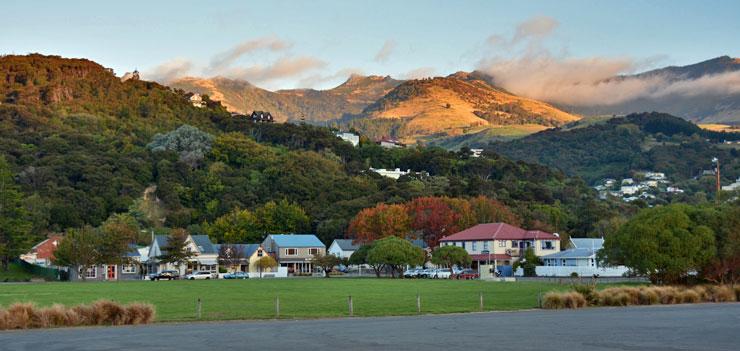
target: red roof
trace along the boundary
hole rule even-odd
[[[38,259],[52,259],[54,258],[53,254],[56,249],[58,244],[62,239],[63,237],[59,235],[52,235],[47,239],[34,246],[31,250],[31,252],[36,253]]]
[[[553,234],[537,230],[528,231],[524,229],[504,223],[486,223],[477,225],[462,231],[443,238],[439,241],[462,241],[485,240],[522,240],[533,239],[558,240],[559,238]]]
[[[498,260],[511,260],[513,256],[506,254],[472,254],[470,256],[473,261],[479,261]]]

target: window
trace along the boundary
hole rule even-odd
[[[285,249],[285,254],[288,256],[293,256],[297,254],[297,250],[294,248],[288,248],[290,249]]]
[[[478,242],[474,241],[472,243],[472,251],[476,251],[477,249],[477,243]]]
[[[127,273],[129,274],[136,273],[137,269],[136,270],[136,265],[131,264],[127,264],[122,266],[122,273]]]
[[[97,276],[97,267],[91,267],[87,268],[85,272],[84,271],[85,278],[96,278]]]
[[[544,250],[550,250],[554,248],[553,243],[552,241],[542,241],[541,248]]]
[[[318,248],[310,248],[309,250],[309,254],[312,255],[318,255],[320,252]]]
[[[483,244],[483,250],[485,251],[489,251],[489,243],[488,241],[484,241]]]
[[[506,247],[506,241],[502,240],[497,241],[499,242],[499,247]]]
[[[512,240],[511,242],[512,248],[518,248],[519,246],[519,242],[516,240]]]
[[[258,257],[262,257],[263,256],[263,252],[262,250],[258,250],[257,255]]]

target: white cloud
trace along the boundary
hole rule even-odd
[[[284,57],[265,65],[260,64],[246,67],[231,67],[223,73],[232,78],[237,78],[244,79],[253,83],[263,83],[282,79],[298,77],[308,72],[326,67],[327,63],[318,59],[307,56],[301,56],[297,57]]]
[[[241,57],[255,52],[261,50],[265,50],[273,52],[279,52],[290,48],[291,44],[278,38],[273,36],[263,37],[245,41],[225,51],[215,55],[211,60],[209,69],[212,71],[218,71],[229,67]]]
[[[410,79],[419,79],[433,77],[436,73],[436,69],[433,67],[426,66],[428,67],[421,67],[413,69],[401,75],[400,77],[405,80]]]
[[[385,41],[383,45],[377,53],[374,58],[375,62],[385,63],[388,59],[391,54],[396,50],[397,44],[394,40],[389,39]]]
[[[157,66],[150,71],[144,72],[142,75],[147,79],[165,83],[170,82],[190,74],[193,68],[193,63],[186,59],[178,58],[163,63]]]

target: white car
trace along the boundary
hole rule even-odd
[[[436,269],[433,274],[432,277],[438,279],[448,279],[450,278],[452,274],[451,270],[447,268],[448,269]]]
[[[197,271],[192,273],[185,276],[185,279],[190,280],[206,280],[211,279],[213,275],[211,272],[205,271]]]

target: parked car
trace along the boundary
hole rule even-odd
[[[453,279],[466,280],[477,279],[481,278],[480,277],[479,273],[475,270],[471,269],[465,269],[459,273],[453,276]]]
[[[190,280],[207,280],[212,278],[213,277],[213,273],[206,271],[196,271],[192,273],[185,276],[185,279]]]
[[[447,269],[436,269],[432,277],[436,279],[448,279],[451,277],[452,273],[450,269],[446,268]]]
[[[404,277],[407,278],[415,278],[419,276],[419,273],[423,270],[419,269],[409,269],[404,272]]]
[[[239,272],[228,273],[223,276],[223,279],[248,279],[249,277],[249,275],[248,274],[244,272],[238,271]]]
[[[180,278],[179,272],[175,270],[164,270],[158,273],[153,273],[149,275],[149,279],[153,281],[164,280],[176,280]]]
[[[417,278],[428,278],[432,277],[435,270],[433,269],[423,269],[417,274]]]

